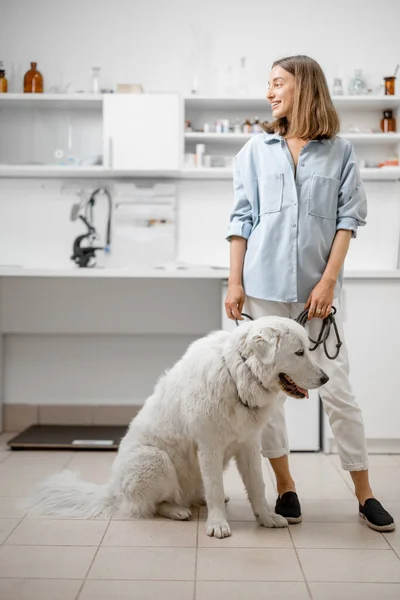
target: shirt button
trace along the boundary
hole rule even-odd
[[[300,163],[301,166],[305,166],[305,163],[303,162]]]
[[[296,227],[296,223],[293,223],[292,226],[295,227]]]
[[[294,206],[297,206],[297,202],[296,203],[295,201]]]

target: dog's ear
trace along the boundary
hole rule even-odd
[[[280,340],[280,332],[270,326],[261,330],[253,334],[250,339],[250,346],[254,352],[258,355],[262,362],[267,365],[272,365],[275,360],[276,354],[279,348]]]

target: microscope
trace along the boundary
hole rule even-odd
[[[71,258],[80,268],[91,268],[96,266],[96,251],[101,250],[108,252],[110,251],[111,231],[112,200],[110,194],[107,188],[99,188],[93,191],[88,201],[73,205],[71,212],[71,221],[75,221],[78,217],[86,226],[88,231],[84,234],[80,235],[74,240],[73,247],[73,252]],[[94,226],[94,209],[96,198],[100,193],[108,199],[108,216],[106,232],[106,242],[105,246],[95,246],[95,242],[98,238],[98,234]]]

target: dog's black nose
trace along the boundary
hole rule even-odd
[[[329,376],[324,372],[323,371],[320,379],[321,385],[321,386],[328,382],[329,380]]]

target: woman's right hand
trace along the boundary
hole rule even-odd
[[[243,286],[240,284],[228,284],[228,291],[225,300],[225,307],[226,313],[228,318],[234,320],[243,320],[242,314],[241,315],[245,300],[245,294]]]

